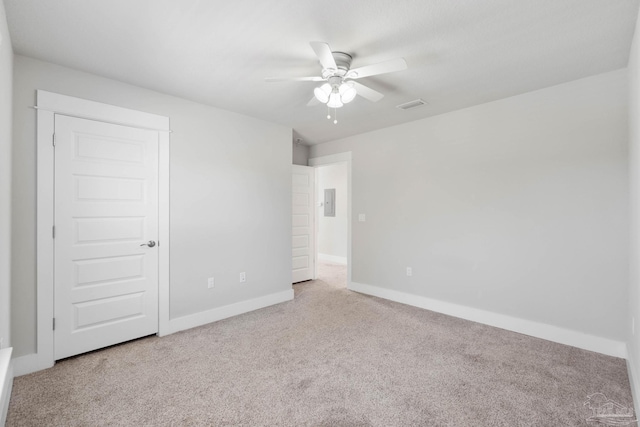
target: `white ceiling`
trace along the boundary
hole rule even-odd
[[[307,0],[4,0],[14,52],[293,127],[295,137],[301,137],[307,145],[323,142],[439,114],[605,72],[626,67],[640,0]],[[308,42],[325,41],[335,50],[353,54],[352,68],[404,56],[408,70],[358,80],[386,95],[376,104],[360,98],[338,110],[338,125],[326,120],[326,106],[306,107],[316,82],[264,83],[264,77],[318,76],[321,68]],[[430,104],[410,111],[401,111],[394,106],[420,97]]]

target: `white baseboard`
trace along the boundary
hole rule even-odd
[[[12,352],[12,348],[0,349],[0,426],[4,426],[6,422],[13,381],[13,367],[11,358]]]
[[[474,308],[384,288],[355,282],[351,282],[348,288],[354,291],[441,313],[468,320],[563,344],[620,358],[627,358],[627,345],[623,342],[595,336],[572,330]]]
[[[40,360],[38,354],[35,353],[17,357],[13,359],[13,366],[14,376],[16,377],[29,374],[35,372],[51,367],[54,364],[50,364],[47,366],[43,365]]]
[[[163,332],[162,336],[221,320],[269,306],[292,300],[295,292],[292,289],[284,291],[249,300],[243,301],[225,306],[169,320],[169,326],[167,331]]]
[[[347,258],[333,255],[325,254],[318,253],[318,258],[320,261],[324,261],[339,264],[346,265],[347,263]]]
[[[640,409],[640,379],[638,376],[639,373],[636,367],[637,366],[632,352],[627,349],[627,368],[629,379],[631,389],[633,398],[633,402],[636,413],[637,414]]]

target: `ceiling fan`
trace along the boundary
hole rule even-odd
[[[309,42],[319,60],[322,67],[321,76],[285,78],[265,78],[266,82],[300,81],[326,82],[320,86],[314,89],[314,96],[306,105],[313,106],[322,103],[331,108],[337,109],[350,102],[358,95],[372,102],[376,102],[383,98],[383,94],[354,80],[362,78],[406,69],[407,65],[403,57],[357,68],[351,70],[352,55],[342,52],[332,52],[328,44],[323,42]],[[329,114],[326,118],[332,118]]]

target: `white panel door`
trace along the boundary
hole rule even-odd
[[[71,117],[55,115],[55,208],[54,313],[55,319],[54,342],[56,360],[155,333],[158,329],[158,253],[156,241],[158,234],[158,135],[156,131],[144,130]]]
[[[314,279],[315,270],[314,268],[315,256],[314,252],[315,248],[314,239],[314,185],[315,169],[312,167],[293,165],[292,178],[292,283]]]

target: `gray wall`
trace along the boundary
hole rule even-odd
[[[639,14],[632,46],[628,68],[629,80],[629,154],[630,176],[630,217],[631,221],[630,230],[630,267],[629,308],[629,316],[624,328],[627,333],[627,345],[631,370],[634,375],[632,386],[634,392],[636,411],[640,408],[640,378],[640,343],[638,338],[640,334],[640,277],[640,182],[640,44],[640,16]],[[635,332],[630,326],[635,323]]]
[[[322,200],[324,196],[324,189],[331,188],[336,189],[335,212],[335,217],[324,217],[324,208],[319,208],[317,212],[318,224],[318,253],[343,258],[347,258],[347,215],[348,211],[347,198],[347,165],[344,163],[333,165],[320,167],[316,169],[318,199]]]
[[[292,164],[307,166],[308,165],[309,151],[309,147],[305,145],[301,144],[296,144],[294,141],[292,144]]]
[[[621,341],[626,340],[626,318],[628,269],[627,75],[624,69],[417,121],[311,147],[310,158],[352,150],[352,281],[468,306]],[[356,222],[359,213],[366,213],[367,222]],[[405,267],[413,267],[413,277],[406,277]]]
[[[11,168],[12,114],[12,88],[13,54],[6,19],[3,2],[0,0],[0,37],[2,41],[0,47],[0,339],[2,343],[0,348],[10,346],[10,291],[11,241]]]
[[[35,111],[30,108],[35,102],[35,90],[40,89],[167,116],[171,118],[171,220],[170,311],[173,318],[291,289],[291,202],[290,198],[292,129],[237,114],[21,56],[14,56],[14,144],[13,162],[14,216],[12,311],[12,332],[17,356],[35,352],[35,270],[36,166],[35,143]],[[216,276],[216,288],[207,290],[208,276]],[[247,282],[239,285],[238,274],[246,271]]]

